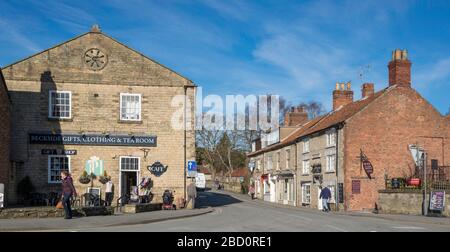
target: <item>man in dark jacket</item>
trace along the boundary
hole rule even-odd
[[[65,219],[72,219],[71,200],[72,196],[77,196],[77,194],[74,186],[73,183],[72,177],[70,175],[67,171],[62,171],[61,173],[62,187],[63,204],[65,212]]]
[[[319,198],[322,199],[322,202],[323,210],[321,210],[327,212],[330,211],[329,205],[329,201],[331,198],[331,192],[329,188],[327,187],[323,187],[325,188],[322,188]]]

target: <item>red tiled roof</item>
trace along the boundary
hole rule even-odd
[[[386,88],[368,97],[354,102],[342,107],[323,116],[314,119],[310,121],[305,124],[300,128],[289,135],[278,143],[267,147],[263,149],[248,154],[247,156],[251,157],[273,150],[278,149],[291,144],[295,142],[298,138],[306,136],[326,129],[343,122],[350,118],[386,92],[390,88]]]

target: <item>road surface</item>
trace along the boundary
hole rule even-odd
[[[312,209],[308,209],[278,206],[257,200],[252,201],[245,195],[237,195],[224,192],[207,191],[199,194],[197,207],[204,207],[211,206],[215,208],[215,212],[199,216],[182,219],[171,220],[153,223],[124,226],[119,226],[69,231],[121,231],[129,232],[138,231],[161,232],[248,232],[256,231],[263,232],[293,231],[320,232],[324,231],[339,232],[405,232],[450,231],[450,223],[448,218],[437,218],[414,216],[381,215],[367,214],[352,215],[336,213],[325,213]]]

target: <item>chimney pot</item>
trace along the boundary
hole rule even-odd
[[[353,92],[351,89],[351,84],[349,81],[347,84],[347,90],[346,88],[346,84],[344,83],[340,83],[340,89],[336,90],[333,91],[333,110],[335,110],[342,106],[344,106],[348,104],[353,102]]]
[[[389,86],[398,85],[398,86],[411,87],[411,63],[408,59],[408,54],[407,50],[396,49],[392,54],[394,58],[389,62],[388,66],[389,72]]]
[[[362,98],[365,98],[370,96],[374,94],[374,84],[372,83],[364,83],[362,86]]]

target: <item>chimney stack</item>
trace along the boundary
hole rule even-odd
[[[351,89],[351,82],[345,83],[338,83],[337,81],[336,86],[336,90],[333,91],[333,110],[337,110],[339,107],[344,106],[348,104],[353,102],[353,92]]]
[[[370,96],[374,94],[374,84],[372,83],[364,83],[362,86],[362,98],[365,98]]]
[[[293,107],[292,106],[288,112],[286,112],[284,120],[284,126],[296,126],[300,124],[303,124],[308,121],[308,114],[305,109],[304,107],[296,107],[298,108]]]
[[[396,49],[396,50],[392,52],[392,60],[388,63],[389,75],[389,86],[396,85],[406,87],[411,87],[411,63],[408,59],[408,55],[407,50]]]

